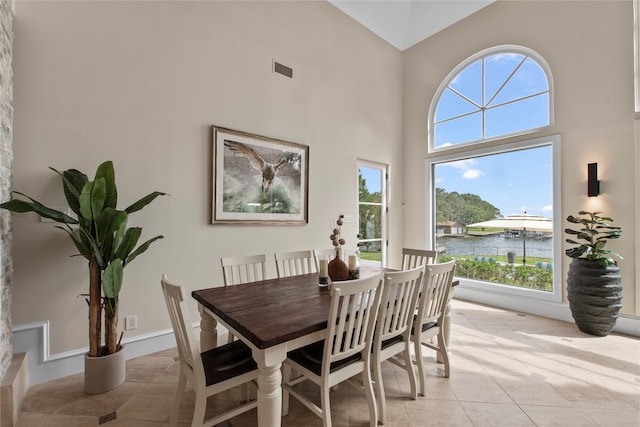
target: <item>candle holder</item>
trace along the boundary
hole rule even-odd
[[[328,271],[328,264],[329,262],[327,258],[323,256],[323,257],[318,260],[319,262],[319,286],[323,287],[325,286],[329,286],[330,283]]]
[[[355,255],[349,255],[348,258],[348,267],[349,271],[348,276],[348,280],[355,280],[360,278],[360,265],[358,253],[357,251]]]

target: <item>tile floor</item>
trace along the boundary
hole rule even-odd
[[[407,397],[408,381],[404,372],[388,362],[384,362],[384,376],[389,412],[387,426],[617,426],[640,426],[640,339],[614,334],[605,337],[596,337],[581,333],[573,324],[454,300],[450,379],[442,378],[442,365],[436,364],[434,353],[426,349],[429,365],[427,394],[414,401]],[[50,427],[103,426],[159,427],[168,425],[169,411],[177,376],[176,349],[128,360],[126,383],[111,392],[96,396],[84,395],[81,374],[30,387],[16,426],[21,427],[45,426]],[[344,384],[332,393],[333,426],[369,426],[365,397],[353,387]],[[321,421],[293,399],[289,415],[283,418],[282,426],[319,426]],[[189,426],[194,397],[192,392],[185,397],[180,414],[180,426]],[[231,420],[226,426],[257,426],[255,410]],[[237,389],[209,404],[213,408],[235,403],[239,393]]]

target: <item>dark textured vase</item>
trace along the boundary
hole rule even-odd
[[[337,253],[336,255],[328,264],[328,273],[330,277],[333,282],[338,281],[343,281],[348,279],[349,275],[349,269],[347,265],[341,258]]]
[[[622,305],[622,281],[619,267],[615,265],[609,266],[603,266],[594,261],[578,258],[572,261],[569,268],[567,284],[568,297],[572,315],[576,324],[580,330],[586,333],[598,336],[607,336],[615,325]]]

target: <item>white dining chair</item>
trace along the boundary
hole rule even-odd
[[[314,255],[313,250],[301,250],[303,251],[281,252],[277,252],[274,254],[275,258],[277,275],[280,278],[313,273],[317,273],[318,269]]]
[[[221,263],[223,274],[224,285],[228,286],[264,280],[266,279],[266,255],[261,254],[259,255],[240,256],[230,257],[221,257]],[[232,342],[235,338],[231,331],[228,331],[228,342]]]
[[[330,261],[335,257],[336,253],[336,249],[334,248],[325,248],[321,249],[315,249],[313,250],[314,258],[316,263],[316,267],[319,271],[319,260],[323,258],[328,260],[329,261]]]
[[[417,390],[414,366],[411,356],[411,330],[424,272],[424,265],[410,270],[385,273],[385,278],[372,346],[372,363],[373,377],[375,386],[379,421],[384,424],[387,414],[381,363],[386,360],[406,370],[410,384],[410,396],[413,400],[417,399]]]
[[[283,415],[288,415],[290,395],[295,398],[323,420],[323,427],[332,426],[329,394],[332,387],[359,374],[362,378],[361,384],[356,385],[359,389],[363,387],[368,401],[370,426],[375,427],[377,423],[377,406],[371,378],[371,342],[381,295],[381,287],[384,281],[383,273],[369,278],[334,283],[332,287],[327,329],[323,340],[290,352],[284,362],[283,393]],[[320,387],[320,407],[295,386],[307,379]],[[300,375],[292,380],[289,375],[292,369]]]
[[[403,248],[402,251],[402,269],[407,270],[415,268],[421,265],[431,264],[436,262],[437,256],[437,251],[433,250],[423,250],[419,249]]]
[[[425,396],[425,364],[422,354],[422,346],[435,350],[445,366],[444,375],[447,379],[450,375],[450,369],[447,346],[444,336],[444,326],[447,305],[455,268],[455,259],[446,263],[434,264],[427,264],[425,272],[424,281],[418,302],[418,308],[412,329],[411,340],[414,346],[414,351],[420,378],[420,394]],[[438,337],[434,343],[432,337]]]
[[[225,286],[234,285],[264,280],[266,279],[266,255],[262,254],[258,255],[241,256],[229,257],[221,257],[221,264],[223,271],[223,277]]]
[[[177,387],[170,413],[170,426],[177,426],[178,415],[187,383],[192,387],[195,393],[195,404],[191,426],[210,427],[257,407],[256,400],[246,402],[231,409],[205,419],[207,413],[207,398],[237,386],[251,382],[256,383],[258,372],[256,363],[253,359],[251,349],[240,340],[200,353],[198,342],[195,339],[182,285],[170,283],[164,273],[160,281],[175,337],[180,361],[180,369]]]

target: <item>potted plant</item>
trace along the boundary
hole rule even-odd
[[[578,245],[565,250],[566,255],[573,258],[568,273],[568,296],[571,312],[577,326],[583,332],[599,336],[606,336],[614,327],[621,307],[622,293],[622,284],[620,270],[612,256],[624,259],[619,254],[604,248],[609,240],[620,238],[622,233],[622,228],[610,224],[614,219],[602,216],[600,212],[579,211],[579,216],[568,215],[567,219],[570,223],[582,225],[579,229],[566,228],[564,232],[576,238],[567,238],[565,242]]]
[[[89,308],[89,350],[85,359],[85,393],[96,394],[117,387],[124,381],[124,354],[117,331],[118,319],[119,294],[123,281],[123,269],[138,256],[147,250],[153,242],[164,237],[160,234],[138,245],[142,229],[138,227],[127,228],[128,215],[140,210],[165,192],[152,192],[123,210],[117,210],[117,191],[113,163],[107,160],[97,168],[94,180],[90,181],[85,174],[75,169],[70,169],[63,172],[50,168],[62,178],[63,191],[69,207],[76,217],[45,206],[32,198],[16,191],[12,192],[24,197],[29,201],[14,198],[7,202],[0,204],[0,208],[19,213],[32,212],[61,224],[57,226],[68,234],[81,255],[89,262],[89,291],[86,295]],[[115,373],[107,373],[103,366],[94,367],[96,360],[112,358],[113,354],[118,354]],[[92,378],[94,372],[102,377],[104,384],[100,384],[100,378]],[[104,343],[101,337],[104,330]]]

